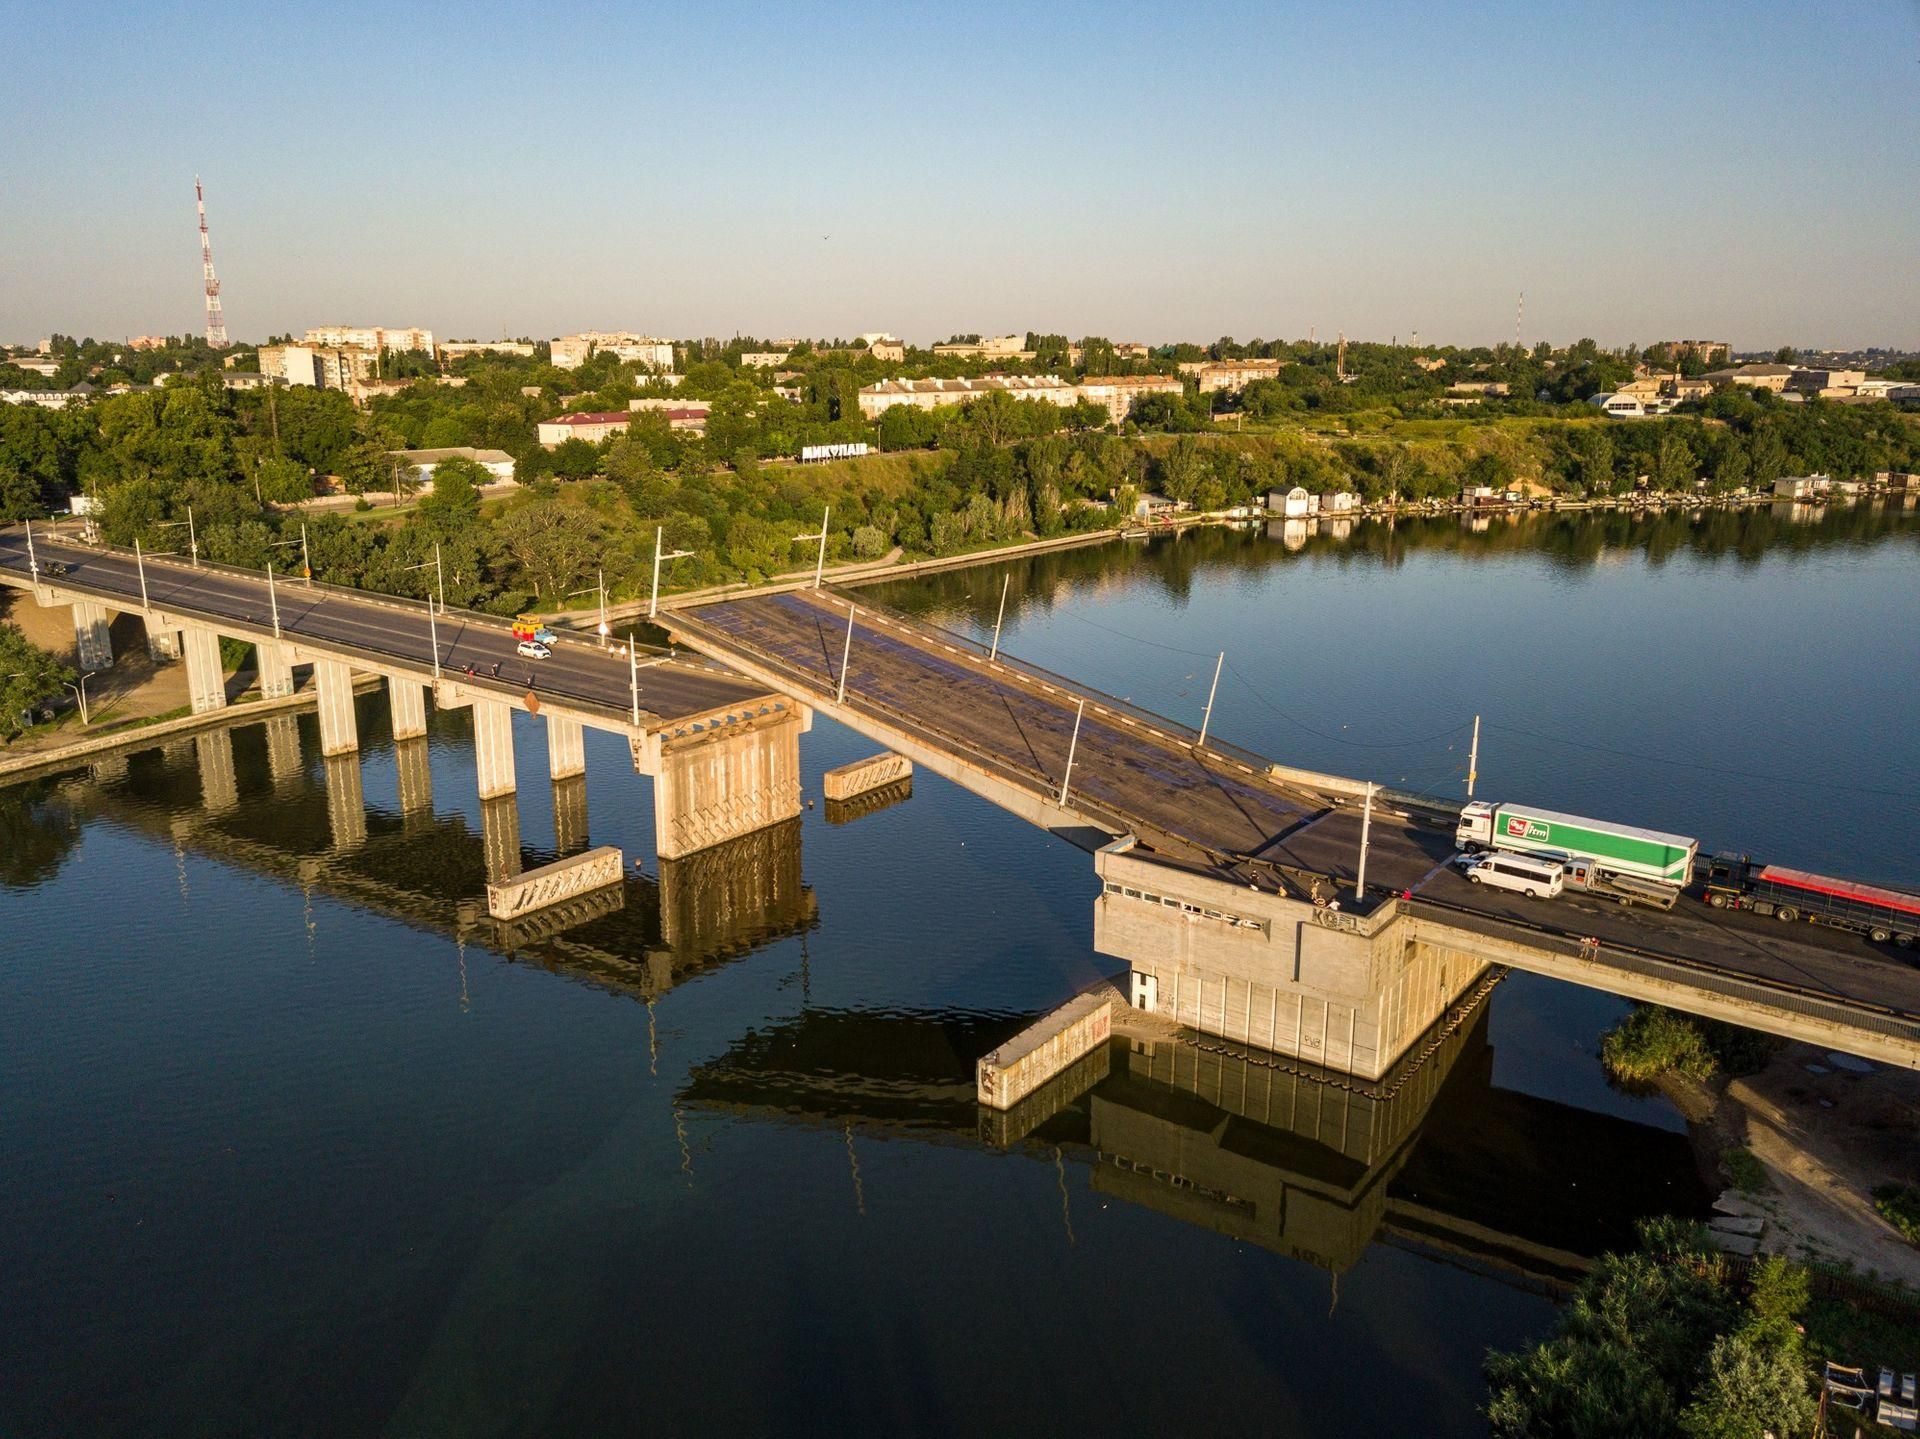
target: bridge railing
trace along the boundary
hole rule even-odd
[[[1864,1000],[1840,999],[1798,986],[1760,976],[1732,974],[1702,962],[1658,954],[1609,941],[1597,945],[1482,914],[1424,896],[1401,902],[1407,913],[1494,938],[1550,951],[1566,958],[1618,969],[1639,976],[1685,986],[1920,1045],[1920,1020]]]
[[[1087,700],[1088,704],[1131,719],[1140,726],[1166,735],[1171,741],[1199,752],[1233,761],[1256,774],[1264,775],[1272,762],[1259,754],[1218,738],[1211,730],[1202,748],[1198,729],[1013,655],[1003,649],[996,655],[976,638],[930,622],[918,616],[910,618],[879,609],[857,595],[832,586],[826,586],[836,597],[868,614],[879,612],[966,650],[982,663],[1000,666],[1041,685]]]

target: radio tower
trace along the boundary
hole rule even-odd
[[[229,343],[219,296],[220,286],[213,264],[201,179],[196,175],[195,183],[202,257],[206,308],[206,342],[212,349],[225,349]]]
[[[1520,291],[1516,308],[1516,313],[1514,337],[1514,346],[1517,351],[1520,347],[1522,319],[1524,311],[1524,291]]]

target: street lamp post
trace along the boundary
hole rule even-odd
[[[652,576],[652,583],[648,616],[651,621],[657,614],[659,584],[663,561],[690,556],[694,552],[681,550],[663,553],[662,546],[663,542],[664,526],[658,526],[656,530]]]
[[[39,573],[32,536],[31,519],[26,519],[25,528],[29,559],[30,575],[33,581],[37,583]]]
[[[824,557],[829,530],[830,506],[823,508],[823,518],[821,528],[818,532],[809,532],[794,536],[794,543],[818,539],[818,549],[815,574],[812,588],[817,589],[821,587],[824,565]]]
[[[281,639],[281,629],[277,605],[277,594],[273,566],[269,563],[266,567],[266,574],[268,582],[271,618],[274,636],[276,640]]]
[[[1211,714],[1217,692],[1217,687],[1224,661],[1224,651],[1221,651],[1218,658],[1203,716],[1203,721],[1196,748],[1204,748],[1210,724]]]
[[[856,608],[850,604],[847,619],[847,627],[840,670],[836,699],[837,704],[843,704],[846,690],[848,664],[850,660],[850,651]]]
[[[1355,890],[1355,900],[1358,904],[1364,897],[1366,869],[1370,834],[1371,807],[1376,786],[1370,781],[1365,795],[1359,859],[1357,868]]]
[[[1009,585],[1011,576],[1009,571],[1003,578],[1003,587],[994,629],[993,639],[989,657],[991,662],[996,660]]]
[[[1062,809],[1066,806],[1072,769],[1077,749],[1077,741],[1085,706],[1085,701],[1082,697],[1078,702],[1078,706],[1058,802]]]
[[[62,681],[64,686],[76,694],[83,726],[90,725],[90,713],[85,691],[86,681],[94,676],[95,672],[86,672],[80,676],[78,684]]]
[[[197,545],[197,534],[194,523],[192,507],[188,505],[186,521],[160,522],[157,527],[164,528],[172,528],[185,527],[189,529],[190,552],[193,566],[197,568],[199,564]]]
[[[151,608],[149,598],[147,582],[144,567],[144,556],[139,538],[135,537],[136,561],[140,585],[143,610]]]
[[[598,594],[599,602],[599,620],[597,629],[602,650],[606,648],[611,631],[608,615],[606,591],[604,580],[604,569],[597,571],[597,586],[588,587],[568,593],[565,597],[570,598],[585,594]]]

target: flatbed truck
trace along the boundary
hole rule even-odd
[[[1804,921],[1861,934],[1876,943],[1892,943],[1906,949],[1920,943],[1920,894],[1852,881],[1779,866],[1758,864],[1745,856],[1714,855],[1706,866],[1707,901],[1716,908],[1747,910],[1789,922]]]

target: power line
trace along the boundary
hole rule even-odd
[[[1470,725],[1470,721],[1464,721],[1434,734],[1402,741],[1363,741],[1316,729],[1280,707],[1246,675],[1230,662],[1227,667],[1252,693],[1283,719],[1312,735],[1329,741],[1363,749],[1405,749],[1433,743],[1466,730]]]

